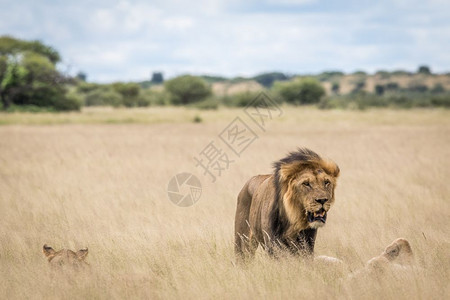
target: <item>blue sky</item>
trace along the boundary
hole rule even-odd
[[[70,1],[43,0],[39,1],[19,0],[0,0],[0,35],[6,34],[25,39],[38,39],[56,48],[64,58],[59,68],[73,75],[79,71],[87,73],[89,81],[101,82],[147,80],[153,71],[162,71],[166,78],[186,73],[230,76],[250,76],[267,71],[280,71],[292,74],[316,73],[328,70],[339,70],[347,72],[403,69],[413,71],[421,64],[429,65],[434,72],[450,72],[450,0],[335,1],[315,0],[266,0],[262,1],[212,0],[183,1],[179,0],[129,1],[84,0]]]

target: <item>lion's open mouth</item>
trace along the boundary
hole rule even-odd
[[[308,210],[307,214],[308,222],[311,223],[317,221],[319,221],[325,224],[327,216],[327,212],[322,208],[318,211],[314,212],[309,212]]]

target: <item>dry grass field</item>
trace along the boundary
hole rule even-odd
[[[227,150],[234,161],[214,183],[197,168],[193,160],[211,140],[221,146],[218,134],[237,116],[245,117],[241,110],[196,111],[179,108],[88,110],[78,114],[0,114],[0,140],[0,294],[2,299],[111,299],[145,298],[156,299],[273,299],[448,299],[450,294],[450,184],[450,110],[414,110],[322,111],[311,108],[285,108],[283,117],[270,121],[265,132],[255,129],[259,137],[239,158]],[[315,254],[338,257],[348,264],[349,271],[334,267],[307,263],[297,258],[272,260],[261,249],[253,262],[244,267],[234,265],[233,228],[236,197],[245,181],[253,175],[271,172],[271,164],[299,146],[305,146],[337,162],[341,170],[334,207],[330,211],[327,225],[318,232]],[[363,267],[366,261],[382,252],[385,246],[400,236],[410,241],[418,268],[409,272],[355,281],[346,280],[347,273]],[[178,207],[168,200],[166,189],[171,176],[184,171],[196,174],[202,182],[203,190],[200,200],[192,207]],[[56,249],[67,248],[74,250],[89,247],[89,269],[80,271],[51,270],[42,252],[45,242]],[[200,123],[191,122],[195,114],[204,120]]]

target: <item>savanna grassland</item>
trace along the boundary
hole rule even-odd
[[[237,116],[245,117],[240,109],[224,109],[209,111],[179,108],[117,109],[85,109],[81,113],[39,114],[22,113],[0,114],[0,193],[0,296],[5,299],[46,298],[50,299],[81,298],[108,299],[140,298],[225,299],[289,298],[306,299],[444,299],[450,296],[450,159],[450,110],[430,109],[347,111],[284,107],[284,115],[269,122],[265,132],[254,128],[259,137],[239,158],[227,150],[234,161],[214,183],[197,168],[193,159],[212,141],[226,150],[217,135]],[[348,263],[348,270],[318,264],[312,265],[297,258],[273,260],[259,249],[255,261],[244,267],[234,265],[233,232],[236,197],[246,180],[254,175],[271,172],[271,163],[300,146],[307,147],[337,162],[341,170],[334,207],[330,211],[326,226],[320,229],[316,243],[316,254],[338,257]],[[405,273],[369,278],[355,282],[346,280],[347,273],[362,268],[367,260],[381,253],[386,245],[399,236],[408,239],[414,251],[417,268]],[[195,173],[203,184],[202,197],[193,207],[178,207],[168,200],[166,189],[171,176],[183,171]],[[89,248],[89,269],[77,272],[50,269],[41,250],[45,242],[55,248]]]

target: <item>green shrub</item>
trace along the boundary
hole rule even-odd
[[[332,85],[331,89],[333,93],[338,94],[339,94],[340,88],[340,84],[337,82],[333,82]]]
[[[202,101],[191,104],[191,106],[199,109],[206,110],[214,110],[218,109],[219,105],[219,102],[217,98],[213,97],[210,97]]]
[[[139,98],[137,97],[123,97],[122,95],[122,104],[126,107],[135,107],[139,106]]]
[[[73,93],[68,93],[62,98],[57,98],[53,106],[56,110],[61,111],[78,111],[81,109],[82,103],[83,102],[80,96]]]
[[[88,106],[110,106],[117,107],[122,105],[122,101],[123,101],[122,95],[109,88],[99,88],[101,89],[97,89],[93,90],[86,95],[85,100],[85,105]]]
[[[199,123],[203,122],[203,119],[198,115],[197,115],[193,118],[193,122],[195,123]]]
[[[189,75],[184,75],[165,82],[165,88],[170,95],[170,100],[172,104],[177,105],[185,105],[201,101],[211,95],[211,90],[207,83],[201,78]]]
[[[367,73],[365,71],[359,70],[354,72],[351,74],[359,76],[365,76],[363,77],[367,76]]]
[[[318,106],[319,109],[336,109],[340,108],[343,109],[347,108],[347,106],[343,98],[339,97],[325,97],[321,99],[317,106]]]
[[[433,87],[431,91],[432,93],[437,94],[444,93],[445,91],[445,90],[444,86],[440,83],[436,83]]]
[[[394,91],[399,89],[399,84],[395,82],[389,82],[384,86],[386,91]]]
[[[52,112],[56,112],[55,108],[51,107],[42,107],[34,105],[16,105],[12,104],[14,105],[9,106],[6,111],[9,112],[22,112],[33,113]]]
[[[365,78],[362,77],[355,81],[354,84],[355,84],[353,90],[352,89],[351,93],[357,93],[361,92],[365,88],[366,82]]]
[[[170,98],[167,92],[163,91],[157,91],[150,89],[143,89],[140,94],[138,98],[138,102],[137,105],[142,107],[149,106],[162,106],[169,105],[170,103]]]
[[[389,104],[392,106],[394,106],[402,108],[409,108],[413,107],[413,103],[412,99],[404,95],[400,95],[396,96],[390,96],[388,99]]]
[[[94,90],[98,89],[102,87],[100,84],[84,82],[80,82],[77,86],[77,91],[80,93],[88,93]]]
[[[245,107],[251,103],[259,94],[259,92],[253,92],[247,91],[245,92],[237,93],[235,94],[226,96],[223,100],[224,104],[228,106],[235,107]]]
[[[428,91],[428,86],[424,84],[420,83],[412,83],[408,86],[407,90],[411,92],[420,93],[424,93]]]
[[[129,83],[118,82],[111,84],[112,89],[116,92],[120,94],[122,97],[122,104],[127,107],[133,107],[138,106],[138,97],[140,93],[140,88],[139,84],[135,83]]]
[[[325,91],[321,84],[316,80],[312,78],[305,78],[287,82],[275,82],[273,89],[275,93],[280,96],[282,100],[288,103],[298,105],[319,103],[321,98],[325,95]]]
[[[448,93],[447,95],[437,96],[435,96],[431,97],[430,101],[432,106],[450,108],[450,96]]]
[[[359,109],[364,109],[370,107],[384,107],[388,106],[388,102],[386,98],[384,97],[379,96],[371,94],[369,94],[363,93],[365,94],[361,94],[356,97],[356,102],[358,106]]]
[[[385,87],[383,85],[377,84],[375,87],[375,93],[380,96],[384,94],[385,90]]]
[[[375,74],[382,79],[386,79],[390,78],[390,73],[388,71],[382,70],[380,70],[375,73]]]
[[[328,81],[339,80],[339,78],[345,75],[343,72],[339,71],[327,71],[323,72],[318,75],[317,74],[317,79],[322,82]]]

